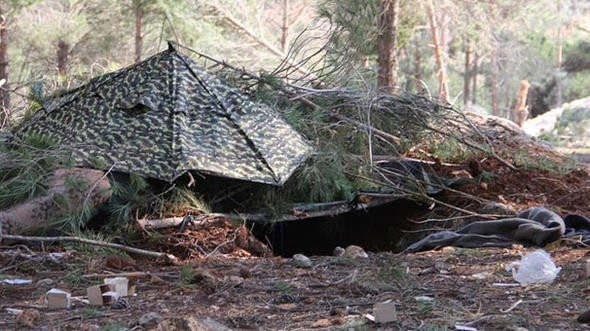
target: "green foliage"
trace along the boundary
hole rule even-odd
[[[437,140],[433,141],[429,148],[429,153],[433,155],[439,159],[443,162],[454,162],[466,159],[472,156],[473,152],[466,145],[451,137],[448,137],[441,140]]]
[[[192,265],[188,263],[184,263],[181,267],[179,271],[179,285],[182,287],[192,287],[194,286],[193,281],[196,275],[196,274]]]
[[[563,93],[566,100],[574,100],[586,97],[590,95],[590,70],[586,70],[570,74],[567,77],[564,84],[564,89]]]
[[[30,135],[26,140],[19,145],[12,148],[5,146],[0,146],[0,209],[6,209],[16,204],[33,198],[45,192],[47,188],[47,181],[53,172],[58,162],[65,158],[61,152],[51,147],[54,142],[45,137],[34,135]]]

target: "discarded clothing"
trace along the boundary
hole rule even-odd
[[[472,222],[454,231],[443,231],[431,234],[408,247],[404,252],[417,252],[445,246],[453,246],[469,248],[488,247],[509,247],[513,244],[517,243],[528,245],[543,246],[557,240],[563,236],[568,237],[582,235],[582,242],[590,242],[590,219],[580,215],[567,215],[564,220],[556,213],[543,207],[533,207],[522,211],[515,217],[498,220]]]

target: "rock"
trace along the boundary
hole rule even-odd
[[[306,256],[302,254],[296,254],[292,256],[294,265],[300,268],[311,268],[312,266],[312,261]]]
[[[41,314],[38,310],[34,309],[26,309],[17,315],[16,320],[16,324],[27,328],[35,328],[39,323],[41,319]]]
[[[587,310],[578,316],[577,320],[580,323],[590,323],[590,309],[588,310]]]
[[[344,255],[345,251],[345,249],[339,246],[338,246],[334,248],[333,255],[337,257],[342,256]]]
[[[349,245],[345,250],[344,256],[352,259],[361,258],[367,258],[369,257],[362,247],[354,245]]]
[[[162,320],[162,316],[159,314],[155,312],[149,312],[144,314],[139,318],[138,322],[139,326],[144,327],[142,328],[150,329],[154,327]]]

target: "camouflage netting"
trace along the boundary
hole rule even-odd
[[[312,149],[305,139],[288,125],[279,114],[267,106],[253,102],[235,88],[216,77],[170,46],[169,49],[133,66],[95,78],[90,83],[52,98],[43,104],[43,108],[17,130],[15,136],[21,139],[30,134],[48,136],[60,145],[70,147],[75,165],[137,174],[142,176],[172,181],[187,171],[194,170],[213,175],[264,183],[281,185],[288,179],[298,165],[308,157]]]

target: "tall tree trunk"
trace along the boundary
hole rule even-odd
[[[143,44],[143,30],[142,32],[143,24],[143,17],[144,15],[141,0],[136,0],[132,3],[134,3],[135,18],[136,23],[135,40],[135,62],[141,61],[142,50]]]
[[[281,42],[281,49],[284,54],[286,52],[289,33],[289,24],[288,20],[289,14],[289,0],[283,0],[283,17],[281,31],[282,29]]]
[[[520,83],[519,90],[517,96],[517,101],[514,108],[513,113],[515,121],[520,128],[528,116],[529,112],[526,105],[527,96],[530,85],[528,81],[522,80]]]
[[[477,84],[478,70],[479,54],[476,52],[474,52],[474,56],[472,68],[472,96],[471,94],[472,102],[473,104],[477,104]]]
[[[67,73],[67,67],[69,55],[70,47],[70,45],[66,42],[60,39],[57,45],[57,67],[58,75],[61,76],[65,76]]]
[[[0,81],[3,80],[4,84],[0,88],[0,128],[4,125],[6,121],[8,116],[8,112],[10,101],[10,97],[8,87],[8,67],[9,63],[8,54],[8,38],[7,22],[5,17],[6,13],[4,7],[0,7]]]
[[[397,40],[397,33],[399,17],[399,0],[381,0],[381,11],[379,17],[379,29],[380,31],[378,41],[378,88],[382,91],[388,93],[393,93],[397,82],[397,58],[396,54]]]
[[[417,83],[416,87],[417,86],[422,85],[423,78],[422,75],[422,62],[420,48],[420,43],[417,37],[415,40],[415,49],[414,60],[415,80]]]
[[[499,112],[498,79],[499,70],[498,63],[498,59],[497,46],[494,42],[493,47],[490,57],[490,83],[491,105],[492,115],[500,116]]]
[[[447,77],[446,72],[446,66],[443,58],[444,54],[441,50],[438,37],[439,29],[436,19],[434,15],[434,8],[432,0],[429,0],[426,6],[427,14],[429,21],[433,43],[435,60],[436,60],[437,69],[437,73],[439,80],[439,97],[441,101],[446,102],[450,101],[449,94]]]
[[[470,85],[472,73],[472,63],[471,59],[472,47],[470,40],[465,40],[465,55],[464,72],[464,76],[463,97],[464,105],[471,103],[471,98],[470,91],[471,93]]]
[[[563,31],[561,19],[561,10],[562,6],[561,1],[558,1],[558,11],[557,15],[560,17],[559,22],[557,42],[558,43],[557,48],[557,71],[555,79],[556,79],[556,106],[561,107],[563,100],[563,90],[562,77],[561,70],[562,72],[563,44]]]

